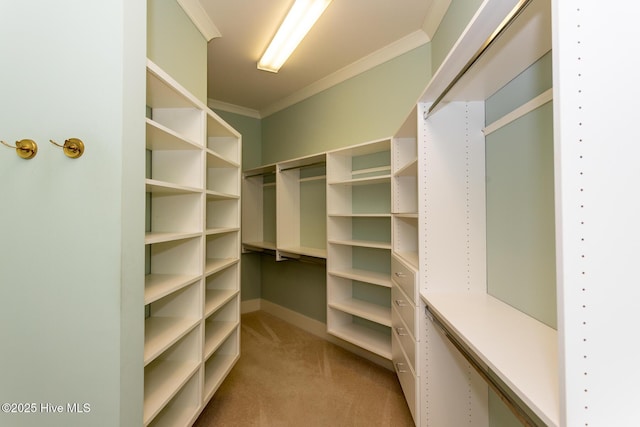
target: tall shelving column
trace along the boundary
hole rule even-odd
[[[425,353],[425,369],[421,379],[422,425],[454,426],[471,423],[476,426],[489,425],[489,386],[509,402],[517,416],[534,424],[559,425],[559,404],[557,349],[558,332],[515,306],[507,304],[488,291],[485,152],[485,101],[549,51],[551,44],[549,1],[535,0],[531,2],[485,0],[431,81],[419,103],[419,237],[420,294],[429,311],[421,320],[421,346]],[[488,39],[513,11],[516,18],[479,59],[473,60]],[[459,74],[471,60],[474,66]],[[514,252],[519,248],[505,247],[504,252]],[[521,281],[517,275],[512,278],[514,283]]]
[[[276,246],[276,165],[272,164],[248,170],[243,172],[242,185],[243,196],[242,211],[242,251],[270,252],[275,254]]]
[[[276,176],[277,220],[277,245],[278,259],[295,258],[302,256],[322,259],[326,259],[326,232],[323,232],[326,226],[326,164],[326,154],[315,155],[294,159],[278,163]],[[308,202],[313,202],[314,208],[307,208]]]
[[[147,163],[146,194],[147,212],[145,296],[144,394],[143,424],[154,426],[187,426],[192,424],[239,356],[239,313],[240,153],[240,136],[155,64],[147,61]],[[210,236],[226,236],[219,241]]]
[[[390,139],[384,139],[327,153],[327,232],[328,244],[327,267],[327,328],[329,333],[391,361],[391,301],[390,256],[391,249],[390,152]]]
[[[391,147],[392,159],[392,276],[392,361],[416,425],[420,423],[419,377],[420,373],[419,334],[418,320],[420,313],[421,301],[419,297],[418,274],[419,263],[418,256],[418,198],[417,183],[418,167],[417,144],[417,108],[414,108],[401,128],[393,138]]]
[[[204,336],[203,361],[204,365],[203,398],[203,407],[209,401],[238,359],[240,352],[240,279],[241,211],[241,136],[212,111],[206,109],[206,182],[204,274],[204,307],[202,327]]]

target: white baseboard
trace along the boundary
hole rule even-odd
[[[241,301],[241,314],[257,311],[261,310],[261,299],[258,298],[256,299]]]
[[[242,301],[241,313],[246,313],[254,311],[262,310],[270,314],[296,326],[308,332],[334,344],[392,371],[394,371],[393,365],[391,361],[381,357],[366,350],[342,340],[332,335],[328,334],[326,324],[317,320],[310,318],[290,309],[263,299],[254,299],[252,300]]]

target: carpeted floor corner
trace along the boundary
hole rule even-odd
[[[335,427],[379,426],[400,427],[414,425],[395,373],[390,371],[264,312],[259,311],[242,315],[241,338],[241,358],[195,423],[194,427],[274,427],[278,426]]]

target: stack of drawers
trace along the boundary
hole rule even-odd
[[[418,372],[416,363],[417,359],[418,325],[417,305],[418,301],[418,287],[416,282],[417,272],[410,266],[394,255],[392,261],[392,360],[408,404],[415,422],[418,423]]]

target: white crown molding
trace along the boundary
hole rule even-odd
[[[199,0],[176,0],[206,40],[208,42],[214,38],[221,37],[221,34],[203,7]]]
[[[261,119],[262,117],[259,111],[252,109],[240,106],[233,104],[220,101],[209,98],[207,103],[209,107],[214,110],[220,110],[254,118]]]
[[[393,43],[345,67],[322,79],[290,95],[259,111],[211,99],[207,100],[210,108],[229,112],[260,119],[268,116],[306,99],[349,79],[425,44],[431,40],[423,30],[416,31]],[[449,0],[442,0],[449,3]]]
[[[369,70],[409,51],[427,43],[431,40],[423,30],[418,30],[401,39],[357,61],[310,85],[288,96],[261,110],[259,115],[266,117],[330,88],[355,76]]]
[[[450,5],[451,0],[432,0],[431,4],[425,18],[422,28],[429,38],[431,40],[436,32],[444,16]]]

